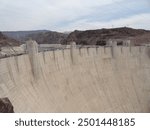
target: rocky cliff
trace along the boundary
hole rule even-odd
[[[99,42],[103,40],[105,41],[109,39],[132,39],[137,42],[141,44],[146,42],[150,41],[150,31],[141,29],[135,29],[124,27],[120,28],[106,29],[91,30],[81,31],[76,30],[69,35],[66,40],[66,43],[63,44],[69,43],[67,42],[70,41],[74,41],[78,44],[87,45],[94,45],[99,44]],[[138,42],[139,41],[135,39],[139,39],[142,38],[142,41]]]
[[[3,32],[4,35],[11,38],[15,39],[21,42],[22,43],[23,43],[27,40],[32,39],[38,42],[38,44],[60,44],[67,38],[68,34],[64,33],[54,32],[55,31],[41,30],[38,30],[34,31],[15,31]]]
[[[133,44],[138,45],[148,43],[150,42],[150,30],[136,29],[124,27],[120,27],[122,28],[101,29],[93,30],[80,31],[76,30],[70,33],[63,33],[45,30],[30,31],[26,31],[8,32],[3,32],[6,36],[12,38],[21,42],[24,43],[26,40],[31,39],[35,40],[39,44],[69,44],[70,41],[74,41],[78,44],[85,45],[98,45],[102,43],[100,42],[105,42],[109,39],[120,39],[122,40],[127,39],[131,39],[132,43]]]
[[[5,46],[15,46],[19,45],[19,42],[16,40],[3,35],[0,31],[0,47]]]
[[[6,97],[4,98],[0,98],[0,113],[14,113],[13,106],[9,99]]]
[[[67,34],[57,32],[49,31],[47,32],[41,33],[28,35],[28,38],[30,38],[36,41],[37,41],[38,44],[62,44],[67,37],[69,35]]]

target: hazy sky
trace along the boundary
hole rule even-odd
[[[137,28],[150,29],[150,0],[0,0],[0,31],[9,30],[36,30],[43,29],[59,31],[65,31],[80,30],[93,29],[104,28],[119,27],[124,26]]]

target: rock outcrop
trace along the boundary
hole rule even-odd
[[[5,46],[17,46],[21,44],[16,40],[11,38],[8,38],[6,35],[5,37],[0,31],[0,47]]]
[[[12,31],[8,32],[4,32],[2,33],[8,37],[12,38],[19,41],[23,43],[28,40],[30,39],[34,40],[38,42],[38,44],[60,44],[67,38],[68,34],[64,33],[54,32],[55,31],[42,30],[39,30],[35,31],[16,31],[12,32],[14,31],[10,32]]]
[[[67,38],[68,34],[56,32],[50,31],[47,32],[34,34],[28,35],[28,38],[32,38],[30,39],[37,41],[38,44],[62,44],[66,38]]]
[[[119,40],[117,41],[124,40],[131,40],[131,44],[137,45],[146,44],[150,42],[150,32],[149,30],[139,29],[135,29],[126,27],[122,27],[120,28],[102,29],[92,30],[80,31],[76,30],[70,33],[63,33],[52,31],[45,30],[29,31],[4,32],[3,33],[5,36],[16,40],[21,42],[22,43],[26,43],[24,42],[30,39],[34,40],[39,44],[69,44],[70,41],[74,41],[79,45],[105,45],[107,40],[112,39]],[[3,44],[7,44],[4,42],[3,40]]]
[[[142,43],[141,40],[139,44],[142,44],[148,41],[150,41],[150,31],[141,29],[135,29],[124,27],[121,28],[105,29],[92,30],[80,31],[77,30],[71,33],[70,34],[67,38],[65,43],[63,44],[67,44],[70,41],[74,41],[78,44],[83,45],[97,45],[101,43],[110,39],[123,39],[121,40],[128,39],[134,39],[132,40],[137,42],[136,43],[139,42],[135,39],[140,39],[137,37],[142,37]],[[133,43],[134,45],[135,43],[135,42]]]
[[[35,30],[31,31],[6,31],[2,32],[5,36],[9,37],[21,42],[24,42],[29,39],[28,38],[29,35],[41,33],[48,32],[48,30]]]
[[[8,98],[6,97],[4,98],[0,98],[0,113],[14,113],[13,105],[12,104]]]

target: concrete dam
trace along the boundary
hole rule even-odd
[[[14,112],[150,112],[150,48],[146,46],[135,46],[131,47],[123,46],[110,47],[76,48],[73,44],[70,49],[59,50],[42,52],[38,53],[36,47],[32,48],[32,43],[28,54],[0,59],[0,98],[7,97],[9,98],[14,107]]]

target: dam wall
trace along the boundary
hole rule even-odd
[[[150,49],[144,46],[136,47],[127,47],[119,46],[117,47],[105,47],[87,48],[83,48],[73,49],[73,52],[71,52],[72,49],[57,50],[53,51],[41,52],[37,54],[38,62],[35,62],[34,66],[31,62],[29,54],[0,59],[0,97],[8,97],[12,103],[14,107],[14,112],[150,112]],[[33,67],[38,67],[39,72],[35,75]]]

